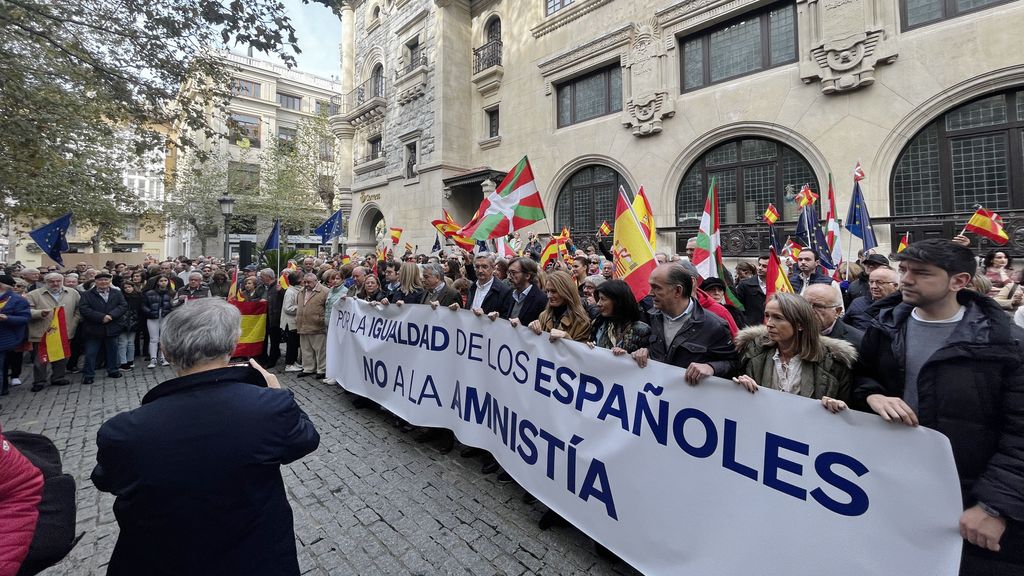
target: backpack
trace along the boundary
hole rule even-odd
[[[74,547],[82,535],[75,537],[76,517],[76,484],[73,476],[63,473],[60,453],[52,441],[44,435],[18,431],[5,432],[6,439],[12,444],[34,465],[41,471],[44,479],[42,499],[39,504],[39,515],[34,535],[28,553],[17,576],[32,576],[60,562]]]

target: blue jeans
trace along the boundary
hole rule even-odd
[[[135,355],[135,340],[136,334],[133,330],[132,332],[124,331],[117,337],[118,355],[118,365],[133,363]]]
[[[95,374],[96,359],[101,347],[105,348],[106,360],[106,369],[108,374],[112,374],[119,371],[119,367],[117,355],[117,336],[109,336],[105,337],[97,336],[86,336],[85,345],[85,361],[83,369],[83,378],[93,378]]]

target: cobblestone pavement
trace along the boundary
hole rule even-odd
[[[457,449],[447,456],[399,431],[385,412],[356,409],[341,388],[281,374],[282,385],[292,388],[322,436],[319,450],[282,470],[294,512],[299,561],[303,575],[403,575],[638,574],[622,562],[614,564],[594,554],[591,540],[570,526],[541,531],[536,525],[545,507],[522,503],[522,489],[514,485],[498,485],[495,476],[479,474],[480,460],[459,458]],[[101,424],[113,415],[137,407],[146,391],[172,375],[169,368],[145,369],[142,362],[123,379],[108,379],[99,374],[93,386],[82,386],[78,375],[68,387],[48,387],[39,393],[29,392],[30,381],[0,399],[0,421],[4,429],[40,432],[52,438],[63,455],[65,471],[75,476],[78,484],[78,530],[85,535],[63,563],[43,573],[47,576],[104,574],[119,530],[112,512],[113,496],[96,491],[89,478],[96,456],[95,436]],[[24,373],[31,380],[30,363]]]

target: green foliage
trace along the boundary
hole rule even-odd
[[[288,260],[297,260],[301,255],[297,250],[284,248],[280,250],[259,251],[259,266],[270,268],[276,271],[283,271],[287,266]]]
[[[155,0],[47,2],[36,0],[3,0],[0,4],[0,202],[6,214],[52,217],[73,209],[76,223],[99,226],[101,231],[119,229],[126,219],[139,217],[138,202],[121,183],[124,169],[166,146],[165,133],[174,128],[181,150],[195,147],[194,137],[215,138],[218,132],[210,125],[210,110],[224,107],[230,73],[215,52],[229,45],[248,45],[262,53],[279,55],[287,65],[295,62],[284,50],[289,44],[297,52],[295,32],[279,0]],[[304,0],[333,8],[340,0]]]

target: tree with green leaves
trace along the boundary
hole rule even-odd
[[[8,216],[52,217],[73,209],[77,222],[116,231],[120,219],[138,212],[137,201],[125,188],[121,180],[126,164],[165,147],[168,130],[174,130],[179,149],[195,148],[193,136],[216,137],[218,132],[211,123],[210,108],[222,109],[227,100],[230,72],[216,52],[230,45],[247,45],[259,52],[278,55],[289,66],[295,61],[285,48],[299,52],[293,26],[279,0],[154,0],[47,2],[36,0],[1,0],[0,5],[0,139],[0,204]],[[334,8],[341,0],[302,0]]]

